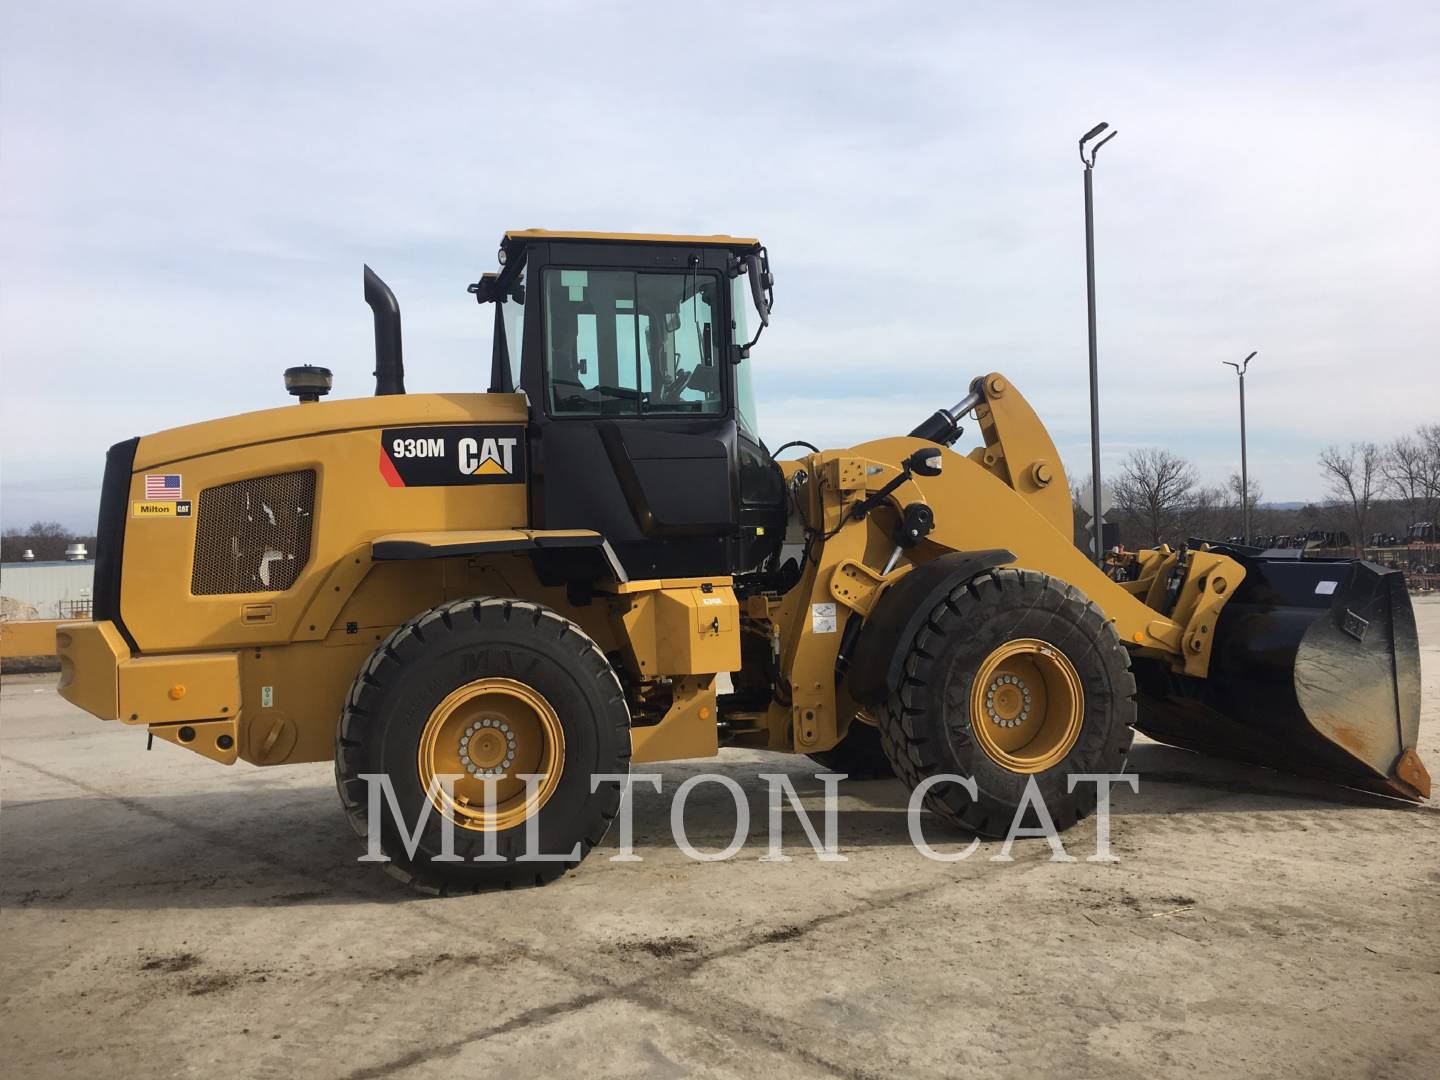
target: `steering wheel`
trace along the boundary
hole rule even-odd
[[[695,368],[681,371],[670,383],[663,388],[660,400],[670,403],[680,402],[680,396],[688,387]]]

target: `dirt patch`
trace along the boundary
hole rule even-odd
[[[642,952],[658,958],[666,959],[694,955],[700,951],[700,945],[691,937],[662,937],[622,942],[617,947],[618,951],[630,953]]]
[[[771,931],[761,936],[758,940],[767,944],[788,942],[799,938],[804,932],[804,928],[796,926],[790,926]]]
[[[243,981],[242,977],[229,974],[216,973],[202,975],[190,981],[187,985],[187,993],[191,996],[201,996],[225,990]]]
[[[413,957],[385,967],[372,970],[367,977],[372,981],[401,981],[413,979],[434,972],[437,968],[449,966],[470,966],[491,962],[476,954],[453,954],[449,952],[441,952],[430,956],[421,956]]]
[[[140,970],[147,972],[178,973],[188,971],[198,966],[202,962],[198,956],[189,952],[185,952],[164,956],[152,957],[145,960],[140,964]]]

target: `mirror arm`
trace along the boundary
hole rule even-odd
[[[751,350],[758,341],[765,328],[765,323],[758,328],[754,337],[746,344],[737,348],[737,356],[733,362],[738,363],[742,360],[748,358]]]
[[[726,273],[731,280],[744,275],[749,278],[752,301],[761,321],[753,338],[747,344],[734,346],[733,363],[737,363],[749,357],[751,351],[768,325],[770,315],[773,310],[773,275],[769,270],[768,253],[762,244],[744,256],[731,254]]]

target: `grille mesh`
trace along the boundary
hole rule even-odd
[[[206,595],[284,591],[294,584],[310,556],[316,477],[315,470],[303,470],[248,479],[205,489],[199,495],[191,595]]]

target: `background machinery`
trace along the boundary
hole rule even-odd
[[[1122,772],[1135,727],[1170,743],[1252,760],[1414,800],[1430,790],[1418,756],[1419,666],[1414,622],[1401,575],[1364,562],[1278,559],[1236,545],[1198,544],[1115,556],[1101,569],[1073,546],[1069,485],[1048,434],[1016,388],[998,372],[973,379],[961,399],[906,434],[777,462],[759,439],[750,379],[751,351],[770,316],[774,288],[765,247],[747,238],[521,231],[504,235],[499,268],[469,288],[496,320],[487,393],[405,394],[398,304],[382,280],[365,270],[376,335],[376,397],[328,401],[329,371],[305,366],[285,372],[297,405],[195,424],[119,443],[110,450],[103,484],[93,621],[60,627],[61,692],[75,704],[221,762],[265,765],[333,759],[343,806],[364,837],[380,805],[368,777],[387,776],[399,815],[379,815],[387,868],[422,888],[445,891],[548,880],[574,865],[607,831],[630,763],[714,755],[725,745],[804,753],[857,776],[897,773],[911,788],[940,773],[974,777],[976,797],[954,782],[931,785],[925,805],[952,823],[983,834],[1004,833],[1032,779],[1062,829],[1093,809],[1095,785],[1067,785],[1069,774]],[[967,456],[950,449],[973,414],[983,443]],[[561,862],[520,861],[528,836]],[[441,859],[448,822],[457,857]]]

